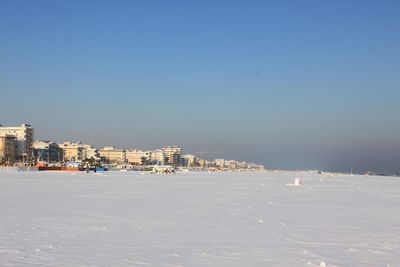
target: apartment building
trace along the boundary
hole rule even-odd
[[[164,153],[161,149],[157,149],[157,150],[152,151],[151,156],[151,163],[154,165],[164,165],[166,162]]]
[[[16,161],[26,162],[32,160],[32,150],[34,130],[29,124],[23,124],[18,127],[5,127],[0,124],[0,136],[5,136],[7,135],[16,137],[15,141],[16,143]]]
[[[126,160],[130,163],[140,165],[146,165],[150,164],[152,153],[151,151],[144,151],[135,149],[131,149],[126,151]]]
[[[63,160],[64,161],[80,161],[84,159],[84,146],[79,142],[65,142],[63,143],[58,145],[61,150],[62,148]]]
[[[63,150],[59,147],[57,143],[50,141],[34,141],[32,148],[34,161],[38,161],[57,162],[62,161],[63,155]]]
[[[108,146],[103,148],[98,151],[101,158],[103,162],[108,163],[125,163],[126,161],[126,151],[123,149],[118,149],[112,146]]]
[[[82,155],[83,159],[90,159],[92,158],[96,160],[100,160],[101,158],[99,153],[97,149],[91,145],[84,144],[86,145],[82,145],[83,149],[82,151]]]
[[[17,158],[17,146],[16,137],[12,135],[2,135],[4,136],[0,136],[0,162],[5,163],[14,163]]]
[[[166,163],[171,165],[176,166],[180,165],[181,161],[181,154],[182,148],[179,146],[171,145],[173,146],[167,146],[163,148],[162,149],[163,152],[166,160]]]

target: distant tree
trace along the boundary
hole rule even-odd
[[[95,159],[92,157],[90,158],[85,158],[82,162],[81,166],[88,169],[92,168],[96,168],[101,167],[101,166],[100,162]]]

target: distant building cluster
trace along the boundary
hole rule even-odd
[[[264,166],[252,163],[240,162],[233,160],[217,159],[210,161],[203,159],[203,154],[208,152],[200,152],[200,158],[190,154],[183,154],[182,147],[174,145],[167,146],[162,148],[153,150],[125,149],[108,146],[98,149],[90,145],[79,142],[68,142],[58,143],[51,141],[34,141],[33,136],[34,131],[30,124],[23,124],[18,127],[3,127],[0,123],[0,164],[13,164],[17,163],[30,164],[34,164],[38,162],[45,162],[49,164],[55,164],[78,163],[85,160],[93,159],[107,166],[127,168],[142,167],[154,165],[168,165],[177,168],[199,168],[218,169],[222,170],[229,169],[258,170],[264,170]]]

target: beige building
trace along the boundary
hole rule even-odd
[[[228,163],[228,167],[231,169],[237,169],[238,167],[238,162],[233,160],[229,160]]]
[[[34,131],[30,124],[22,124],[21,126],[17,127],[4,127],[0,124],[0,136],[10,135],[16,137],[16,144],[17,148],[16,153],[16,159],[19,161],[30,161],[32,158],[32,153],[33,137]]]
[[[126,161],[126,151],[123,149],[119,149],[113,147],[113,146],[109,146],[107,147],[103,147],[105,148],[99,150],[99,154],[102,160],[107,163],[125,163]]]
[[[207,165],[207,161],[203,159],[199,159],[198,162],[199,166],[205,167]]]
[[[12,135],[3,135],[5,136],[0,136],[0,162],[8,163],[12,163],[16,161],[17,155],[17,146],[16,137]]]
[[[224,168],[226,166],[225,163],[225,159],[215,159],[215,163],[217,167]]]
[[[61,150],[62,148],[63,160],[66,161],[80,161],[84,159],[84,145],[83,145],[79,142],[65,142],[63,143],[58,145]]]
[[[164,165],[165,163],[165,156],[163,151],[159,149],[152,151],[151,156],[151,158],[152,164]]]
[[[126,151],[126,159],[129,163],[142,165],[146,165],[150,162],[151,156],[152,155],[151,151],[143,151],[135,149],[131,149]]]

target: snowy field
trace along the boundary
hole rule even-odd
[[[0,266],[319,266],[322,260],[329,266],[400,266],[400,177],[331,176],[309,173],[182,172],[174,175],[166,175],[132,172],[110,172],[91,174],[72,172],[0,172]],[[288,186],[296,177],[300,177],[303,186]]]

